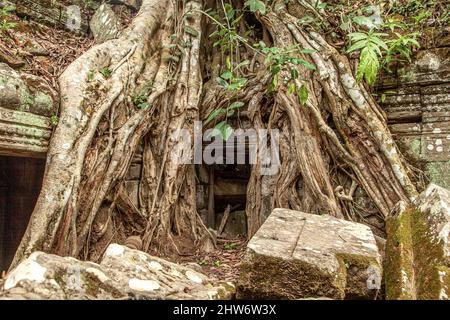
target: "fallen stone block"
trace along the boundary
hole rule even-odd
[[[123,28],[122,27],[118,17],[112,9],[110,5],[104,3],[97,9],[95,13],[90,22],[90,28],[97,44],[105,42],[105,41],[117,38]]]
[[[34,21],[50,26],[71,31],[81,35],[87,35],[89,27],[88,16],[83,11],[81,5],[71,5],[67,6],[60,1],[52,0],[42,0],[38,1],[32,0],[12,0],[12,2],[16,4],[16,13],[21,17],[27,17]]]
[[[342,220],[329,216],[322,216],[284,209],[275,209],[248,244],[246,254],[242,263],[240,277],[237,288],[237,297],[251,299],[288,299],[323,298],[342,299],[365,298],[370,299],[374,298],[381,284],[381,258],[373,234],[368,226],[361,224]]]
[[[386,224],[387,234],[385,270],[386,299],[449,299],[450,293],[450,248],[449,244],[450,222],[450,191],[431,183],[426,190],[418,196],[411,205],[400,202],[394,210],[392,216],[388,218]]]
[[[214,283],[203,274],[191,268],[183,266],[116,244],[110,244],[100,264],[87,261],[82,261],[69,257],[62,257],[41,252],[35,252],[8,274],[0,291],[0,299],[163,299],[230,299],[234,294],[234,285],[230,283]]]

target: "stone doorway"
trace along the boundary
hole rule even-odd
[[[33,210],[38,196],[41,189],[42,181],[45,168],[45,159],[8,156],[0,156],[0,272],[8,269],[16,250],[27,227],[30,216]]]
[[[246,211],[246,200],[247,186],[251,171],[251,165],[249,161],[248,148],[242,148],[245,153],[245,159],[244,163],[236,164],[227,164],[224,157],[227,153],[226,149],[228,146],[224,146],[223,154],[218,155],[216,159],[216,163],[197,165],[196,170],[198,180],[197,189],[197,209],[208,228],[218,231],[218,235],[227,238],[231,238],[246,237],[247,233]],[[238,145],[235,143],[230,146],[234,150],[240,150]],[[235,161],[238,154],[232,150],[231,155],[234,152]]]

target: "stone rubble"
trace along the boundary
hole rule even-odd
[[[41,252],[35,252],[8,274],[0,291],[0,299],[164,299],[231,299],[234,295],[235,290],[233,284],[228,282],[214,283],[203,274],[191,268],[176,264],[118,244],[111,244],[107,249],[103,258],[99,264],[87,261],[82,261],[69,257],[61,257]]]

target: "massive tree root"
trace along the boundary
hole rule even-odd
[[[179,238],[195,247],[199,239],[209,233],[196,210],[194,165],[178,164],[170,154],[176,149],[175,133],[184,128],[193,136],[195,119],[205,119],[214,110],[233,100],[244,102],[248,119],[254,128],[279,129],[280,166],[276,176],[263,176],[260,171],[264,156],[259,153],[248,184],[247,201],[248,235],[253,235],[263,221],[262,212],[277,206],[350,219],[355,217],[349,213],[355,190],[359,187],[372,200],[382,220],[399,200],[407,201],[417,193],[409,170],[388,129],[385,116],[364,85],[356,82],[353,70],[347,58],[328,43],[320,33],[296,23],[300,15],[315,10],[307,0],[291,2],[288,9],[283,1],[274,1],[268,14],[255,16],[261,24],[261,37],[267,44],[282,48],[296,45],[316,52],[301,57],[316,65],[316,72],[298,65],[299,77],[296,85],[308,87],[309,97],[303,106],[282,82],[273,93],[266,90],[272,77],[265,67],[260,53],[249,49],[249,42],[236,49],[239,56],[246,56],[253,62],[248,68],[248,82],[238,93],[231,94],[214,81],[225,62],[224,55],[212,46],[207,33],[216,27],[202,10],[212,7],[223,13],[223,1],[206,1],[144,0],[138,15],[120,38],[93,47],[71,65],[60,78],[61,109],[59,123],[52,137],[42,190],[25,235],[16,254],[12,267],[35,250],[40,250],[95,259],[112,239],[124,242],[124,237],[137,235],[140,249],[182,253],[176,242]],[[123,181],[135,152],[142,145],[144,149],[138,208],[131,202],[124,190]],[[231,1],[235,8],[243,8],[241,1]],[[244,20],[239,28],[246,29]]]

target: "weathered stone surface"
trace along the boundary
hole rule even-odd
[[[122,29],[119,19],[112,9],[110,5],[104,3],[97,9],[95,13],[90,22],[90,28],[93,34],[96,43],[102,43],[108,40],[113,39],[118,37]]]
[[[51,136],[52,128],[49,118],[29,113],[7,109],[0,107],[0,155],[26,156],[33,157],[45,157],[48,146],[48,142]]]
[[[27,112],[44,116],[51,116],[57,107],[56,102],[57,101],[56,94],[51,87],[46,84],[44,80],[36,76],[24,73],[20,74],[4,63],[0,63],[0,107],[15,110]]]
[[[107,0],[106,3],[117,5],[124,5],[131,9],[135,11],[139,10],[139,9],[142,4],[142,0]]]
[[[78,34],[85,35],[88,33],[88,17],[81,9],[87,6],[86,1],[79,3],[83,1],[73,1],[73,5],[67,5],[62,3],[62,1],[52,0],[41,0],[37,1],[27,0],[12,0],[12,2],[16,4],[16,11],[18,15],[27,17],[37,22],[51,26],[71,31]]]
[[[35,299],[230,299],[234,293],[234,286],[230,283],[212,284],[206,276],[192,269],[116,244],[110,244],[100,264],[81,261],[68,257],[61,257],[41,252],[35,252],[8,275],[0,292],[0,299],[30,298]]]
[[[450,189],[450,93],[448,89],[448,84],[450,80],[450,69],[449,48],[443,47],[419,52],[414,62],[397,71],[399,75],[385,77],[380,81],[378,92],[385,94],[385,99],[382,105],[387,114],[390,124],[391,131],[405,153],[409,154],[411,159],[424,164],[424,168],[432,182]]]
[[[450,191],[431,183],[426,190],[418,196],[413,205],[407,205],[401,202],[397,206],[392,215],[387,221],[387,235],[385,269],[386,299],[449,299],[450,293],[450,247],[449,243],[450,237]]]
[[[0,155],[7,155],[41,157],[45,155],[52,128],[49,117],[57,111],[57,95],[41,78],[31,75],[23,73],[20,74],[5,64],[0,63]]]
[[[360,224],[337,219],[330,216],[322,216],[284,209],[275,209],[260,229],[249,242],[242,266],[238,287],[238,298],[271,298],[294,299],[324,297],[336,299],[373,298],[381,283],[381,258],[373,235],[369,227]]]

